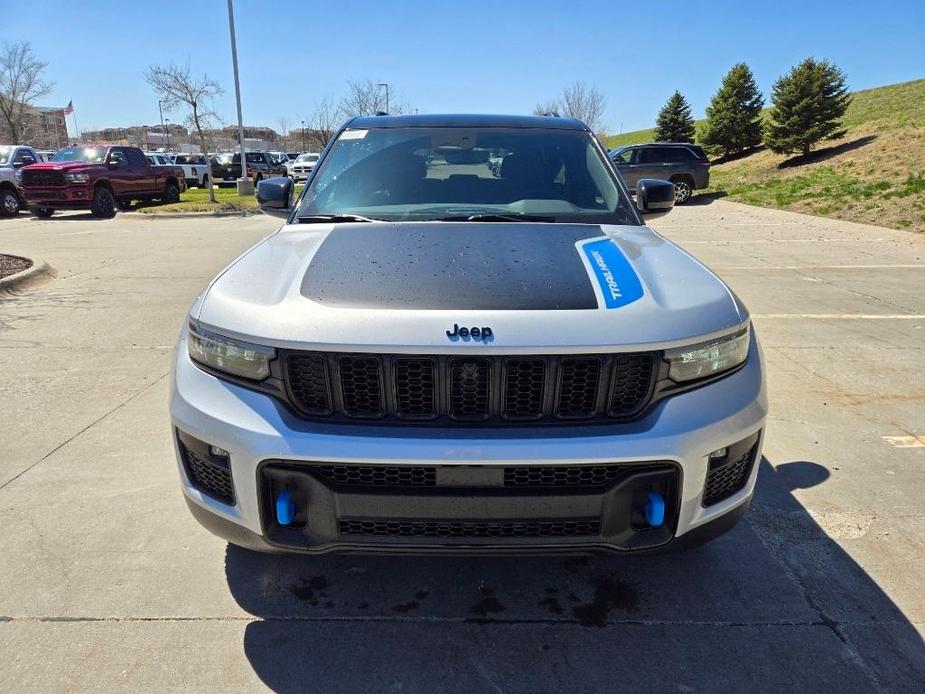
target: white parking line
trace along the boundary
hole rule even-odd
[[[717,270],[789,270],[793,271],[812,270],[839,270],[876,269],[925,269],[925,264],[869,264],[847,265],[774,265],[761,264],[757,265],[714,265],[710,268]]]
[[[925,448],[925,436],[882,436],[881,438],[887,443],[898,448]]]
[[[767,319],[808,319],[861,320],[925,320],[925,314],[836,314],[784,313],[772,313],[762,314],[752,314],[752,318]]]

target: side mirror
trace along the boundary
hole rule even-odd
[[[674,206],[675,200],[674,185],[669,181],[657,179],[641,179],[637,182],[636,191],[637,207],[642,214],[667,213]]]
[[[281,217],[288,217],[292,207],[292,201],[294,188],[293,181],[287,177],[275,177],[259,181],[257,186],[256,195],[259,207],[265,213]]]

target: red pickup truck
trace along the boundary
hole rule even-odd
[[[94,217],[107,218],[115,216],[116,208],[128,210],[133,200],[147,201],[158,199],[166,203],[178,202],[180,194],[185,188],[185,177],[182,168],[175,166],[152,166],[139,148],[115,145],[83,145],[60,149],[50,162],[33,164],[23,168],[20,188],[31,211],[37,216],[43,218],[49,217],[58,209],[89,209]]]

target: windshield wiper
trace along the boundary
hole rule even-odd
[[[525,215],[490,213],[483,213],[479,214],[454,216],[440,218],[440,221],[460,221],[483,222],[498,222],[502,221],[525,222],[552,222],[556,219],[551,216]]]
[[[358,215],[348,214],[334,214],[332,215],[304,215],[296,217],[299,223],[335,223],[358,222],[372,222],[381,221],[374,219]]]

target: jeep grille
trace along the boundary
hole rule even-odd
[[[287,396],[297,413],[306,418],[450,422],[517,423],[553,420],[629,419],[640,415],[652,397],[658,362],[654,353],[601,354],[597,355],[455,356],[371,354],[338,354],[319,352],[288,351],[282,354]]]

